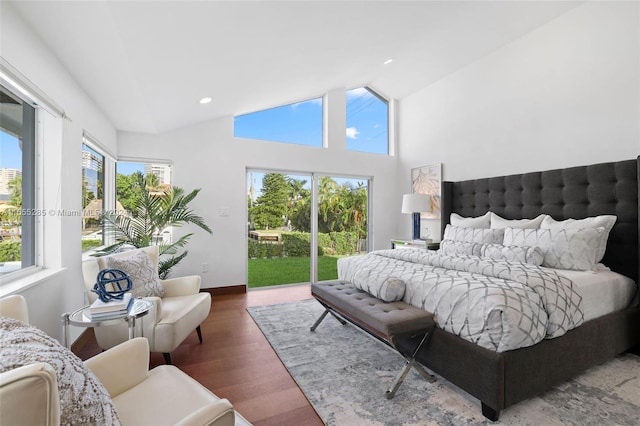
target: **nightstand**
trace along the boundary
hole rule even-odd
[[[391,245],[392,249],[427,249],[426,241],[422,240],[413,240],[391,239]]]
[[[429,242],[425,240],[411,240],[395,239],[391,239],[391,249],[418,249],[439,250],[439,243]]]

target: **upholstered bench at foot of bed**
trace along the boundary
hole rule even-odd
[[[327,315],[331,314],[343,324],[345,319],[390,345],[404,356],[407,363],[386,394],[387,398],[392,398],[412,366],[424,377],[431,382],[435,380],[434,376],[430,375],[415,360],[415,355],[418,351],[428,340],[430,333],[434,326],[433,314],[400,301],[396,302],[385,302],[365,292],[355,288],[348,282],[335,280],[311,284],[311,294],[325,307],[325,311],[311,328],[313,332]],[[417,337],[419,342],[411,351],[400,351],[396,346],[396,338]]]

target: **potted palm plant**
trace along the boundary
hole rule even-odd
[[[103,214],[106,235],[112,238],[115,243],[98,251],[93,255],[98,256],[106,255],[121,250],[123,246],[128,245],[138,248],[154,245],[159,245],[160,260],[158,270],[159,277],[163,280],[167,278],[172,268],[188,255],[188,251],[184,249],[193,233],[189,233],[174,241],[166,241],[162,233],[169,227],[179,227],[185,224],[193,224],[211,234],[212,230],[204,221],[202,217],[194,213],[188,204],[199,194],[200,188],[187,193],[182,188],[175,186],[161,187],[139,173],[136,182],[139,197],[130,211]]]

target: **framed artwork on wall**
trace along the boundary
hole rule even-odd
[[[441,219],[441,187],[442,167],[442,163],[439,163],[411,169],[412,192],[416,193],[429,195],[431,202],[431,213],[421,213],[421,219]]]

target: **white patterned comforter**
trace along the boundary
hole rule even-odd
[[[438,327],[488,349],[501,352],[533,345],[545,338],[558,337],[582,323],[581,297],[576,291],[572,281],[552,271],[529,264],[482,258],[474,256],[449,256],[421,250],[381,250],[364,255],[338,259],[338,279],[351,282],[355,273],[363,268],[386,273],[390,277],[402,278],[407,287],[402,301],[433,313]]]

